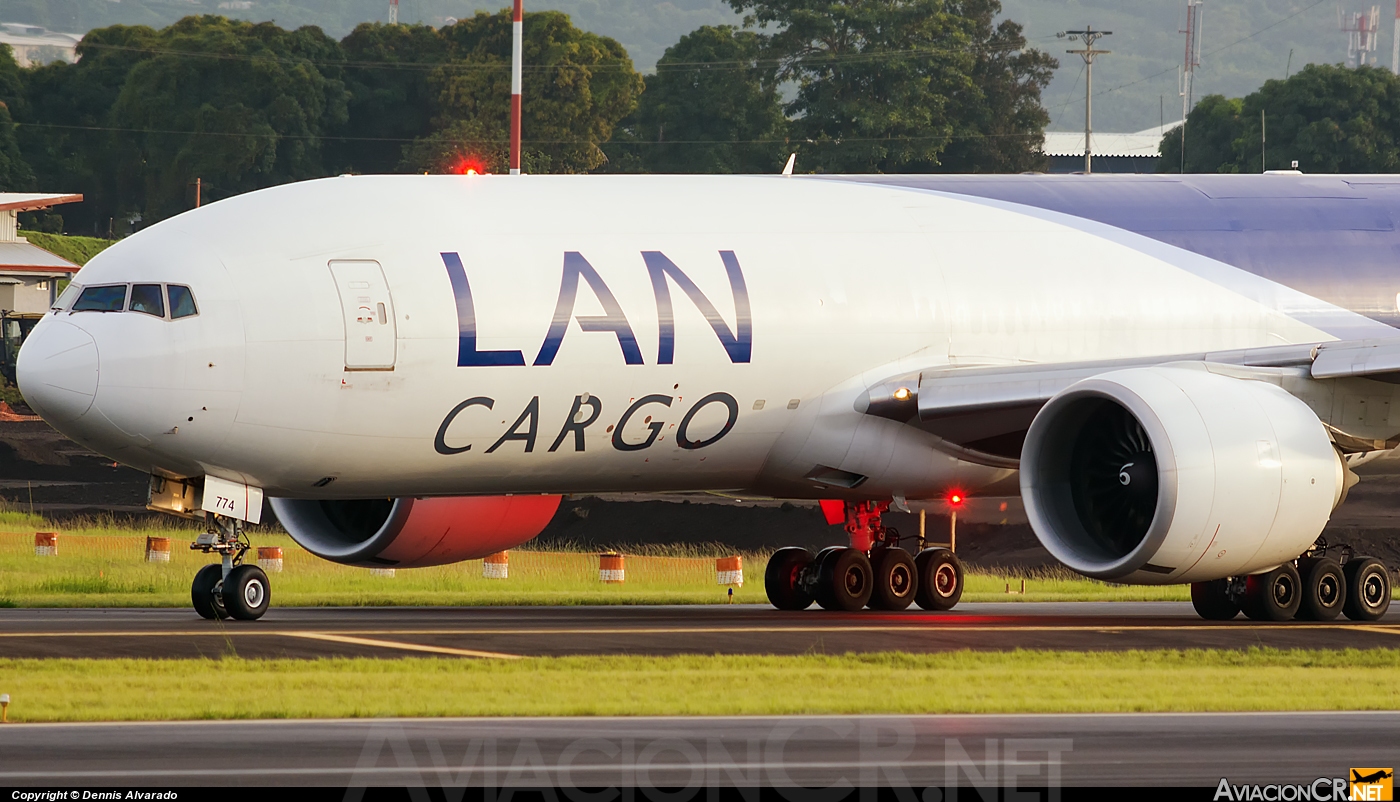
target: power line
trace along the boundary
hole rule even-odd
[[[991,139],[1032,139],[1042,135],[1038,133],[1018,134],[969,134],[933,134],[921,136],[845,137],[834,139],[809,139],[777,138],[734,140],[668,140],[659,142],[647,140],[610,140],[598,142],[591,140],[525,140],[526,144],[541,144],[616,145],[620,146],[647,145],[787,144],[826,145],[859,142]],[[99,132],[183,136],[208,136],[236,138],[351,141],[399,143],[420,142],[427,138],[358,137],[327,134],[298,134],[175,130],[159,129],[69,125],[42,123],[13,123],[17,127],[22,127]],[[507,138],[461,138],[441,140],[453,144],[508,144]]]

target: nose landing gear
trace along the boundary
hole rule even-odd
[[[243,558],[251,547],[244,536],[241,520],[206,512],[207,531],[199,536],[190,548],[207,554],[214,553],[221,555],[221,564],[207,565],[196,574],[191,587],[192,604],[196,612],[205,619],[220,619],[257,620],[266,612],[270,599],[270,583],[264,571],[255,565],[243,564]]]
[[[948,548],[924,548],[920,540],[917,558],[901,547],[899,532],[882,524],[881,515],[888,510],[889,502],[845,502],[845,526],[852,546],[831,546],[814,556],[805,547],[780,548],[770,559],[764,578],[769,601],[779,610],[805,610],[815,600],[823,609],[851,612],[867,607],[874,610],[900,611],[915,603],[925,610],[952,610],[962,595],[964,576],[962,564]]]

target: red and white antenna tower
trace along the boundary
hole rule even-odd
[[[1369,12],[1353,12],[1346,19],[1339,19],[1341,32],[1348,33],[1348,43],[1347,66],[1353,68],[1374,62],[1374,54],[1378,44],[1379,18],[1379,6],[1372,6]],[[1340,18],[1341,12],[1339,7],[1338,12]]]
[[[521,50],[525,50],[525,0],[515,0],[515,6],[511,19],[511,175],[521,175]]]
[[[399,20],[399,0],[390,0],[389,17],[389,25],[397,25]]]
[[[1178,33],[1185,33],[1185,50],[1179,92],[1183,102],[1182,120],[1187,118],[1193,102],[1193,87],[1194,69],[1200,65],[1203,27],[1204,0],[1186,0],[1186,27]]]
[[[1400,0],[1397,0],[1395,17],[1392,56],[1392,72],[1400,76]]]

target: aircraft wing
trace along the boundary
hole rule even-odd
[[[944,439],[953,449],[980,461],[1013,467],[1025,433],[1040,408],[1055,395],[1078,381],[1115,370],[1180,362],[1202,362],[1258,368],[1307,368],[1311,377],[1318,380],[1363,377],[1400,385],[1400,340],[1351,340],[1224,351],[1064,363],[1032,363],[986,366],[941,366],[893,377],[871,388],[858,406],[862,412],[915,425]],[[1368,448],[1374,444],[1368,439],[1362,444]]]

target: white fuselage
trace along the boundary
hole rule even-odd
[[[20,360],[20,384],[37,409],[66,435],[129,465],[173,477],[209,474],[262,487],[272,496],[332,498],[557,492],[741,489],[788,497],[934,497],[952,488],[1010,487],[1011,470],[962,462],[917,428],[857,412],[856,401],[871,384],[937,366],[1069,361],[1230,349],[1335,339],[1315,321],[1349,313],[1221,264],[1119,231],[1112,235],[997,202],[855,183],[779,177],[467,176],[463,177],[343,177],[285,186],[233,198],[163,222],[110,248],[77,274],[80,286],[161,281],[191,286],[200,314],[173,321],[136,313],[56,312],[39,324]],[[807,479],[817,466],[869,477],[846,491]],[[664,307],[653,279],[661,275],[674,328],[672,360],[664,364]],[[450,274],[455,259],[470,291],[470,320]],[[714,307],[718,320],[708,321],[677,273]],[[576,276],[574,303],[560,301],[563,277]]]

